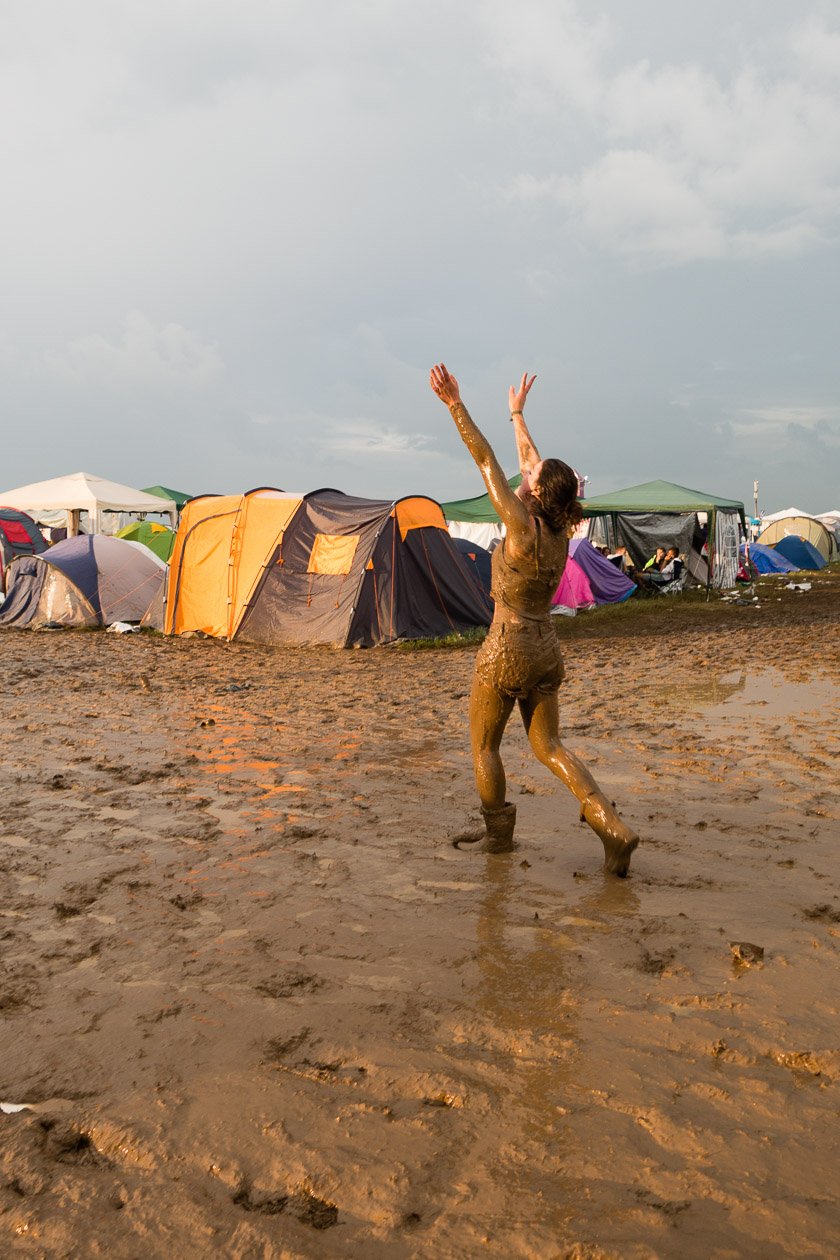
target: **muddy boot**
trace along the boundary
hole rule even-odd
[[[604,870],[623,878],[627,876],[631,855],[639,843],[639,836],[625,823],[621,820],[614,808],[601,791],[590,792],[581,803],[580,819],[588,824],[598,835],[602,841],[605,853]]]
[[[516,807],[508,802],[503,807],[493,810],[481,809],[485,824],[484,830],[461,833],[451,841],[456,848],[468,848],[474,852],[501,853],[511,852],[514,848],[513,836],[516,819]]]

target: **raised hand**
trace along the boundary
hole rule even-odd
[[[434,393],[449,407],[460,401],[459,385],[455,377],[449,373],[444,364],[440,364],[433,367],[430,372],[430,385]]]
[[[537,376],[532,374],[529,381],[527,372],[523,374],[518,390],[512,385],[509,390],[509,406],[511,413],[524,410],[525,402],[528,394]]]

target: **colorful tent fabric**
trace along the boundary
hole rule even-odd
[[[552,600],[552,605],[576,610],[596,607],[597,601],[588,577],[580,566],[576,564],[570,554],[563,573],[559,587]]]
[[[19,557],[10,567],[6,599],[0,608],[0,626],[35,627],[49,623],[73,626],[107,626],[116,621],[139,622],[165,580],[165,565],[147,549],[123,540],[100,535],[70,538],[39,555]]]
[[[762,575],[781,574],[796,571],[796,566],[789,561],[786,557],[773,548],[754,542],[749,545],[749,557],[757,572]],[[746,556],[746,546],[741,546],[741,555]]]
[[[166,526],[151,521],[135,521],[123,527],[115,536],[120,538],[139,543],[146,547],[163,561],[167,562],[171,555],[175,539],[175,532]]]
[[[17,556],[39,554],[47,549],[47,544],[37,525],[28,514],[13,508],[0,506],[0,591],[3,587],[7,568]]]
[[[826,566],[827,561],[812,543],[804,539],[790,535],[780,538],[773,548],[794,565],[797,570],[820,570]]]
[[[171,500],[149,495],[142,491],[83,472],[79,472],[47,481],[20,487],[0,494],[0,502],[29,513],[36,518],[47,513],[64,512],[68,517],[68,526],[78,527],[78,514],[83,511],[89,514],[93,534],[102,532],[104,512],[153,513],[169,513],[174,520],[177,505]]]
[[[179,512],[193,496],[180,491],[159,485],[144,488],[143,493],[174,502]]]
[[[219,637],[269,643],[321,643],[339,646],[369,646],[408,637],[434,637],[488,623],[493,611],[453,547],[439,504],[425,498],[384,501],[361,500],[328,489],[299,497],[266,488],[246,495],[192,499],[183,512],[172,556],[165,609],[151,611],[148,624],[159,624],[170,633],[199,631]]]
[[[493,611],[452,544],[440,505],[424,496],[382,501],[359,499],[328,488],[306,495],[270,559],[241,621],[237,637],[257,642],[365,647],[413,638],[436,637],[489,624]]]
[[[159,626],[171,635],[197,631],[230,640],[237,633],[247,605],[275,551],[282,543],[286,527],[299,508],[303,497],[271,488],[261,488],[243,495],[225,496],[202,496],[189,501],[182,512],[170,560],[170,575],[167,586],[165,613]]]
[[[558,589],[552,601],[553,605],[577,609],[610,603],[624,602],[636,592],[637,587],[630,579],[593,547],[587,539],[573,539],[570,544],[568,560]]]

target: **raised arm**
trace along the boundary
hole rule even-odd
[[[520,471],[524,478],[528,478],[534,467],[542,460],[524,420],[524,409],[527,397],[536,378],[535,374],[528,380],[528,374],[524,373],[518,389],[511,386],[509,392],[509,404],[517,448]]]
[[[458,431],[480,471],[495,510],[508,529],[516,532],[534,530],[532,519],[521,499],[510,489],[503,471],[489,443],[470,416],[460,397],[458,382],[448,371],[444,364],[432,368],[430,374],[430,384],[433,391],[449,409]]]

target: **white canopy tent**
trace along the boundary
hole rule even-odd
[[[774,513],[762,514],[761,518],[761,526],[764,528],[778,521],[794,517],[813,518],[813,514],[796,507],[791,507]]]
[[[0,493],[0,505],[13,507],[26,512],[37,520],[53,523],[58,522],[55,513],[65,513],[69,535],[78,533],[80,512],[88,512],[92,533],[104,532],[103,513],[128,513],[133,515],[164,514],[169,516],[173,529],[177,523],[177,507],[173,500],[163,498],[83,472],[79,472],[39,483],[35,483]]]

